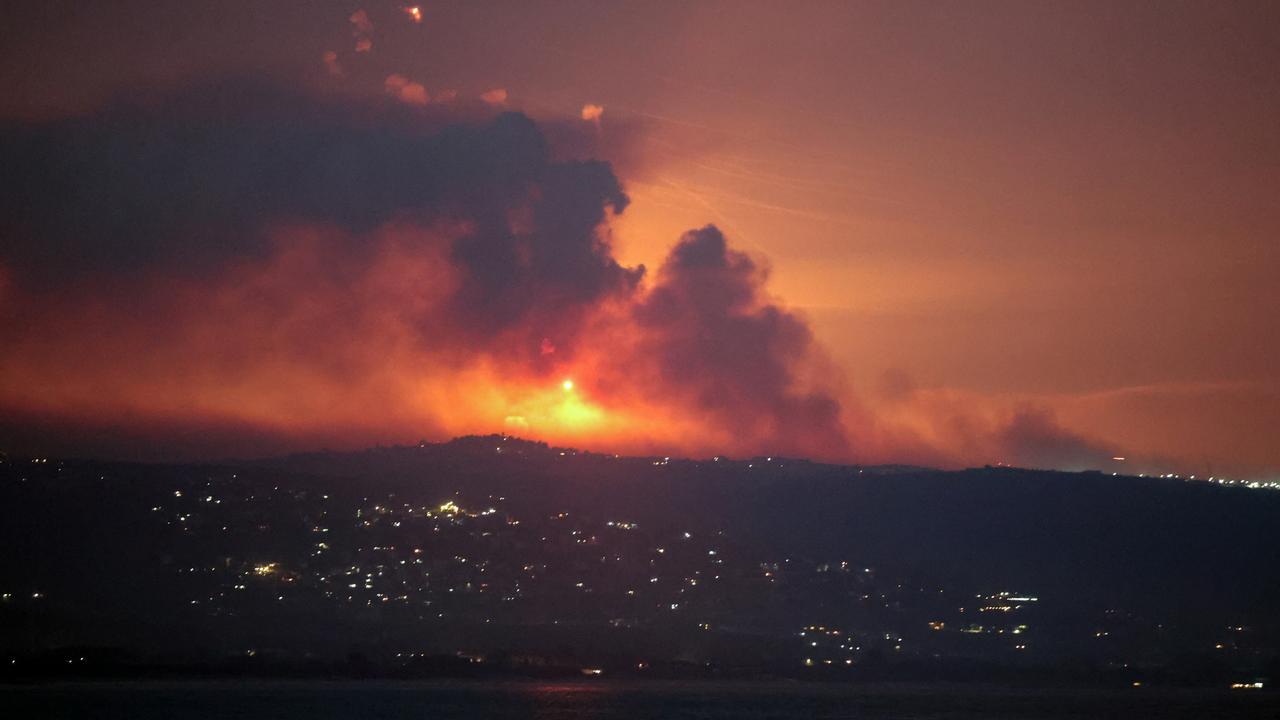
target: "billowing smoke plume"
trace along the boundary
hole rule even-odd
[[[997,434],[1010,464],[1074,470],[1080,470],[1103,467],[1111,452],[1096,443],[1066,429],[1059,424],[1051,411],[1043,407],[1028,406],[1018,408]]]
[[[121,101],[89,116],[6,129],[0,136],[0,278],[0,333],[0,409],[28,426],[129,427],[218,428],[222,438],[242,428],[246,435],[349,444],[498,429],[508,420],[555,439],[599,441],[616,447],[808,452],[836,458],[847,449],[837,400],[809,375],[812,339],[804,322],[763,296],[764,273],[709,226],[682,238],[650,286],[641,267],[623,267],[614,256],[607,217],[625,210],[629,200],[609,164],[560,158],[545,138],[572,146],[574,133],[598,134],[578,121],[544,132],[527,117],[488,108],[409,107],[391,98],[336,103],[252,83],[216,83],[189,90]],[[580,372],[574,398],[547,396],[561,374]]]
[[[656,384],[702,410],[713,426],[723,428],[762,447],[784,448],[789,452],[834,456],[847,450],[840,418],[840,405],[831,393],[821,390],[800,390],[799,370],[811,357],[812,336],[804,321],[762,297],[766,274],[745,255],[730,249],[719,229],[709,226],[686,233],[668,256],[649,295],[634,308],[642,342],[642,356],[655,359],[659,378]]]
[[[574,117],[536,123],[520,113],[502,112],[497,96],[470,104],[407,103],[401,94],[331,100],[263,84],[217,81],[179,91],[128,97],[86,116],[0,128],[0,447],[138,457],[198,457],[361,445],[502,430],[593,448],[712,455],[790,454],[837,460],[900,460],[942,464],[997,461],[1084,468],[1106,453],[1035,408],[983,410],[980,398],[918,388],[905,375],[887,384],[873,415],[862,408],[827,368],[804,319],[767,295],[767,270],[711,225],[681,236],[656,273],[622,265],[615,254],[609,217],[626,211],[630,199],[611,165],[591,159],[607,141],[611,159],[637,164],[626,127]]]

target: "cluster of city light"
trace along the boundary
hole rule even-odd
[[[1280,490],[1280,480],[1245,480],[1214,476],[1204,477],[1194,474],[1184,475],[1172,472],[1168,473],[1153,474],[1149,476],[1145,473],[1138,473],[1136,477],[1143,478],[1150,477],[1160,479],[1181,480],[1187,482],[1206,482],[1219,485],[1239,487],[1253,489]],[[1125,457],[1114,457],[1114,461],[1125,461]],[[1111,476],[1118,476],[1119,472],[1112,472]]]
[[[435,589],[427,590],[425,579],[430,573],[416,573],[410,581],[396,577],[397,570],[391,565],[422,565],[423,548],[410,548],[413,555],[405,559],[399,559],[404,555],[375,559],[376,564],[351,565],[348,571],[332,571],[310,572],[301,567],[292,570],[289,562],[242,562],[233,564],[230,557],[206,569],[211,573],[235,567],[240,582],[232,586],[220,585],[223,590],[248,590],[270,588],[275,600],[284,600],[284,595],[276,595],[275,591],[281,591],[290,583],[318,582],[326,597],[337,599],[338,592],[349,602],[358,602],[369,605],[375,602],[421,602],[427,607],[438,601],[434,593],[446,591],[453,594],[455,588],[442,585]],[[497,531],[493,524],[473,524],[471,519],[496,513],[496,509],[491,507],[481,512],[465,510],[459,503],[467,500],[459,498],[436,504],[413,505],[391,501],[394,495],[390,495],[379,504],[370,503],[371,498],[365,498],[361,506],[354,508],[356,519],[369,519],[356,525],[369,526],[373,523],[400,527],[400,518],[404,519],[407,528],[414,519],[434,518],[434,532],[440,532],[441,528],[475,528],[473,535],[477,537],[487,536]],[[664,611],[678,612],[694,619],[698,610],[695,598],[705,585],[710,585],[721,577],[695,570],[692,577],[677,578],[674,574],[662,575],[660,587],[668,597],[655,597]],[[806,665],[854,664],[854,658],[841,659],[840,655],[853,654],[861,650],[861,646],[854,647],[857,635],[822,626],[808,626],[801,635],[811,634],[804,643],[813,648],[825,647],[835,659],[821,659],[822,650],[809,651],[818,657],[806,658]],[[712,535],[695,528],[695,532],[677,531],[673,537],[668,537],[664,547],[647,546],[654,554],[668,558],[681,558],[682,549],[694,544],[695,555],[711,556],[711,562],[717,565],[723,563],[715,546],[701,542]],[[966,594],[967,598],[977,598],[978,602],[970,606],[970,610],[996,610],[1007,613],[1027,609],[1027,604],[1038,603],[1040,599],[1035,595],[1004,590],[996,593]],[[959,621],[952,624],[936,620],[927,623],[930,630],[947,633],[986,633],[990,637],[1006,633],[1022,636],[1009,642],[1023,643],[1030,636],[1027,625],[1014,625],[995,620],[996,625],[965,625]],[[184,501],[184,491],[166,489],[159,491],[190,504],[200,503],[196,514],[176,516],[179,522],[192,517],[200,527],[200,521],[208,518],[207,512],[216,512],[210,505],[222,504],[222,500],[205,490],[187,488]],[[581,522],[575,515],[574,524],[556,523],[578,543],[595,545],[597,538],[591,531],[574,529]],[[495,585],[495,589],[509,591],[502,600],[521,598],[520,582],[534,579],[534,568],[541,568],[540,574],[546,574],[547,564],[523,566],[529,577],[520,577],[513,589]],[[772,583],[774,573],[793,561],[787,559],[779,562],[763,562],[756,565]],[[485,573],[483,554],[470,559],[453,555],[453,560],[474,569],[478,573]],[[584,592],[602,593],[603,584],[597,584],[594,590],[592,577],[581,580],[574,578],[569,581]],[[369,552],[393,553],[397,550],[396,545],[356,546],[355,551],[362,554]],[[228,505],[235,506],[240,500],[254,500],[254,494],[225,494],[219,490],[218,495],[226,499]],[[618,530],[633,530],[638,527],[635,523],[611,520],[600,524]],[[835,562],[812,564],[812,573],[830,573],[838,566]],[[846,560],[838,563],[839,569],[849,572],[871,574],[872,568],[852,568]],[[285,499],[299,500],[307,499],[308,493],[286,491],[282,494]],[[267,502],[275,497],[265,488],[258,488],[256,497]],[[883,639],[896,641],[893,650],[902,650],[902,638],[886,633]],[[1239,689],[1253,689],[1262,687],[1260,683],[1237,683],[1231,687]],[[545,517],[562,522],[570,517],[569,512],[560,512]],[[458,592],[471,591],[472,581],[455,584]],[[511,525],[519,524],[504,512],[505,520],[498,520],[498,524]],[[476,581],[477,592],[484,592],[489,585],[479,582],[479,576],[472,576]],[[320,550],[329,550],[329,543],[320,542],[313,545]],[[1248,628],[1240,626],[1228,626],[1228,631],[1243,632]],[[329,532],[327,527],[311,526],[312,532]],[[711,630],[709,623],[698,623],[697,627],[704,631]],[[1026,650],[1028,646],[1023,644],[1008,646],[1015,650]],[[505,498],[489,495],[488,501],[504,501]],[[622,535],[602,532],[598,538],[605,541],[609,535]],[[341,511],[341,517],[350,518],[351,509]],[[1101,638],[1110,634],[1105,631],[1098,631],[1094,637]],[[234,593],[219,593],[219,597],[230,599]],[[637,594],[635,589],[628,589],[625,594],[632,597]],[[687,590],[690,594],[677,598],[673,597],[674,592],[683,594]],[[317,519],[321,522],[327,511],[322,510]],[[175,516],[162,514],[158,522]],[[154,513],[164,509],[159,505],[152,507]],[[655,576],[650,579],[650,583],[658,583],[660,578]],[[219,598],[210,596],[207,602],[214,603]],[[189,600],[193,604],[202,604],[205,600]],[[8,600],[13,596],[6,593],[0,599]],[[1223,650],[1229,646],[1220,643],[1216,648]],[[35,593],[31,598],[39,599],[42,595]],[[874,634],[863,636],[874,641]],[[926,617],[917,619],[922,626]],[[542,537],[542,542],[549,542],[549,537]],[[611,556],[610,562],[622,559]],[[1093,634],[1097,626],[1087,631]],[[864,601],[872,596],[862,595]],[[602,563],[606,561],[603,554],[600,558]],[[186,568],[192,573],[197,568]],[[734,553],[730,552],[727,557],[733,558]],[[931,588],[927,591],[931,594],[936,591]],[[282,490],[278,486],[271,491]],[[180,567],[176,572],[185,572]],[[1014,613],[1013,618],[1022,618]],[[879,595],[887,601],[887,596]],[[371,596],[374,600],[366,602]]]
[[[1003,591],[990,596],[976,596],[980,599],[991,601],[991,604],[980,607],[978,612],[1011,612],[1020,608],[1024,604],[1038,602],[1038,597],[1013,593],[1008,591]]]

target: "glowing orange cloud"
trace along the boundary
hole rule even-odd
[[[384,82],[384,88],[387,93],[407,104],[421,106],[425,106],[429,100],[429,96],[425,88],[422,84],[414,82],[399,74],[390,74]]]
[[[561,443],[635,451],[748,452],[751,448],[732,433],[708,426],[709,416],[643,380],[628,381],[636,337],[623,308],[603,306],[588,323],[595,338],[547,374],[507,363],[481,347],[459,357],[451,331],[438,312],[458,284],[446,254],[451,240],[463,229],[396,224],[383,227],[360,242],[375,249],[362,261],[349,256],[351,242],[339,230],[302,226],[280,227],[276,232],[269,257],[241,262],[204,281],[155,279],[130,304],[48,305],[34,312],[31,332],[0,356],[0,406],[96,423],[118,416],[217,423],[294,438],[300,448],[319,442],[344,446],[506,430]],[[65,340],[73,336],[80,352],[68,352]],[[159,309],[139,317],[135,304]]]
[[[581,112],[581,116],[582,120],[598,124],[604,111],[602,106],[588,103],[583,105]]]
[[[357,9],[349,18],[352,28],[353,35],[355,39],[355,52],[368,52],[372,47],[372,41],[371,37],[374,27],[366,11],[362,9]]]
[[[345,73],[338,59],[337,53],[333,51],[326,51],[322,57],[323,62],[328,73],[334,77],[343,77]]]
[[[321,270],[349,262],[340,233],[319,228],[293,227],[278,229],[271,257],[237,265],[206,281],[154,280],[137,301],[163,310],[140,319],[131,308],[97,303],[76,310],[52,304],[37,313],[34,331],[0,357],[0,405],[97,423],[119,415],[226,423],[299,438],[355,445],[397,438],[488,432],[505,427],[563,442],[614,442],[623,447],[666,442],[675,425],[656,419],[653,408],[625,407],[626,396],[521,371],[487,359],[483,352],[460,359],[434,313],[456,283],[445,254],[451,231],[393,225],[367,239],[378,249],[361,267],[334,273]],[[595,361],[592,350],[564,369],[585,377]],[[64,341],[71,336],[88,352],[68,353]]]

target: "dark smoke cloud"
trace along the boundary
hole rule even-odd
[[[203,263],[262,250],[263,221],[288,216],[326,221],[354,230],[368,230],[402,211],[455,211],[468,216],[501,216],[548,167],[548,151],[540,133],[526,117],[507,114],[487,123],[447,125],[445,118],[403,111],[389,104],[338,105],[280,88],[241,82],[220,82],[161,96],[124,99],[92,115],[39,125],[5,128],[0,143],[0,162],[4,163],[0,217],[5,233],[4,258],[25,274],[48,275],[156,264],[203,268]]]
[[[1043,407],[1025,406],[1016,410],[1012,417],[997,432],[996,437],[1011,464],[1027,466],[1072,470],[1094,469],[1103,467],[1112,453],[1099,444],[1064,428],[1058,423],[1052,411]]]
[[[456,327],[487,335],[513,328],[527,329],[531,340],[518,339],[522,354],[535,353],[542,337],[552,336],[559,347],[570,347],[569,333],[584,312],[606,296],[633,291],[644,270],[620,267],[600,226],[608,211],[622,212],[628,201],[609,165],[598,161],[556,161],[542,130],[523,114],[408,108],[387,101],[327,102],[292,90],[228,80],[159,96],[129,98],[88,116],[37,125],[5,128],[0,135],[0,222],[0,261],[24,287],[52,289],[82,277],[109,273],[207,275],[229,260],[262,256],[272,250],[266,229],[279,220],[323,223],[361,234],[393,220],[464,223],[467,229],[455,242],[451,256],[461,271],[461,285],[447,315]],[[559,128],[571,153],[575,143]]]
[[[769,451],[838,456],[848,448],[840,419],[840,404],[829,390],[805,389],[801,371],[812,358],[814,340],[805,321],[768,300],[763,293],[768,274],[744,254],[730,249],[721,231],[710,225],[685,234],[668,256],[649,295],[635,310],[635,317],[643,332],[645,352],[656,358],[662,386],[672,390],[714,419],[717,424]]]
[[[528,201],[525,221],[515,232],[506,227],[506,218],[480,218],[479,231],[461,239],[453,248],[453,261],[466,270],[456,300],[456,312],[469,314],[479,321],[470,325],[475,332],[488,333],[515,327],[527,327],[529,331],[518,346],[542,352],[541,337],[562,348],[571,330],[580,324],[583,312],[605,297],[631,294],[642,277],[645,268],[624,268],[614,259],[608,237],[600,229],[608,209],[620,214],[629,201],[609,167],[603,163],[570,161],[551,165],[541,175],[538,189]]]
[[[182,409],[227,382],[239,387],[235,402],[218,402],[217,416],[191,418],[187,425],[233,427],[241,401],[279,433],[305,417],[307,437],[330,437],[289,393],[336,393],[365,384],[361,401],[375,408],[356,418],[366,430],[377,427],[378,408],[421,373],[447,373],[486,361],[508,378],[545,377],[591,342],[592,364],[620,378],[650,377],[642,407],[698,417],[740,452],[753,448],[837,457],[846,446],[835,398],[802,378],[814,345],[805,322],[764,297],[766,273],[709,226],[682,237],[651,288],[643,288],[644,267],[623,267],[614,256],[607,219],[626,210],[628,198],[609,164],[583,157],[602,142],[600,127],[577,120],[540,126],[523,115],[473,107],[407,107],[387,97],[330,101],[262,84],[222,81],[173,92],[123,99],[87,116],[10,128],[0,136],[0,266],[10,279],[8,320],[24,315],[39,321],[7,323],[12,349],[0,352],[0,364],[32,381],[58,384],[61,409],[78,407],[76,387],[99,387],[90,398],[101,413],[111,398],[138,397],[170,414],[161,420],[136,409],[131,428],[184,421]],[[114,359],[78,364],[63,346],[91,344]],[[18,408],[44,425],[57,422],[58,407],[27,406]],[[626,403],[634,383],[620,383],[616,395],[600,392],[596,401]],[[8,395],[30,403],[31,395],[0,383],[0,406]],[[391,378],[378,366],[384,354],[404,366]],[[408,402],[389,410],[410,418],[416,406]],[[43,371],[51,357],[64,369]]]
[[[499,430],[507,420],[536,432],[539,421],[571,443],[578,426],[561,424],[544,403],[563,400],[550,374],[582,369],[575,381],[590,406],[571,418],[603,417],[600,440],[622,448],[740,454],[795,454],[830,459],[977,458],[1051,467],[1095,467],[1107,453],[1036,408],[982,418],[972,397],[920,390],[905,373],[887,376],[881,388],[885,424],[835,387],[805,320],[766,295],[767,270],[729,246],[721,231],[710,225],[682,236],[654,278],[616,261],[608,221],[630,202],[612,165],[591,158],[620,159],[628,177],[646,173],[634,128],[607,117],[538,121],[477,102],[408,106],[390,97],[322,99],[298,90],[225,79],[122,99],[81,117],[0,127],[0,439],[35,447],[61,433],[69,440],[57,450],[106,453],[114,443],[134,447],[133,457],[224,455]]]

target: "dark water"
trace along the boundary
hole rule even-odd
[[[0,686],[0,717],[6,720],[82,718],[156,720],[161,718],[271,720],[391,719],[444,720],[459,718],[530,718],[552,720],[661,718],[666,719],[720,718],[775,719],[810,718],[982,720],[1098,719],[1137,720],[1172,718],[1202,720],[1242,718],[1280,719],[1280,697],[1272,693],[1134,690],[1118,691],[1041,690],[931,686],[841,686],[792,683],[407,683],[373,682],[186,682],[178,683],[113,683]]]

